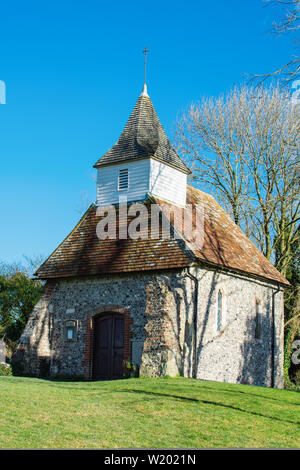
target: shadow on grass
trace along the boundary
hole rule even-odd
[[[56,388],[60,390],[70,390],[87,392],[94,391],[99,391],[100,394],[107,390],[107,388],[99,388],[98,385],[100,382],[104,387],[108,384],[110,393],[118,392],[118,389],[111,389],[111,384],[114,382],[125,382],[128,378],[124,378],[115,380],[92,380],[80,379],[76,380],[72,379],[54,378],[36,378],[36,380],[39,380],[45,385]],[[82,387],[83,384],[88,384],[88,388],[86,387]]]
[[[101,380],[97,381],[91,380],[79,380],[52,378],[50,379],[39,379],[46,385],[57,388],[70,390],[87,392],[88,393],[97,391],[102,394],[107,392],[111,393],[126,392],[128,389],[122,390],[117,389],[113,390],[102,387],[104,388],[99,389],[98,384],[101,383],[104,387],[106,384],[110,386],[112,382],[111,380]],[[237,394],[242,394],[245,398],[249,398],[253,397],[261,399],[275,401],[287,405],[287,401],[255,393],[251,393],[248,391],[234,390],[213,388],[202,384],[203,385],[196,390],[200,392],[205,392],[207,391],[220,394],[224,393],[228,393],[233,395]],[[162,394],[162,395],[184,400],[197,402],[201,401],[205,404],[205,401],[191,398],[172,395]],[[157,393],[140,390],[139,393],[159,394]],[[89,384],[89,389],[79,386],[83,384]],[[117,381],[125,382],[129,379],[124,378]],[[300,403],[295,403],[294,401],[293,406],[300,406]],[[168,387],[175,385],[168,383]],[[220,403],[219,406],[223,406]],[[64,383],[67,385],[62,385]],[[272,389],[267,389],[271,391]]]
[[[141,390],[131,389],[125,390],[119,390],[118,393],[127,393],[144,394],[156,397],[157,396],[166,398],[170,398],[182,401],[187,401],[197,403],[201,403],[215,406],[223,408],[226,408],[264,418],[270,419],[276,421],[287,423],[287,424],[300,425],[300,422],[296,421],[292,421],[262,414],[257,412],[253,411],[246,410],[232,405],[228,405],[212,401],[186,397],[155,392],[150,392]]]
[[[202,391],[203,390],[206,390],[211,391],[215,393],[224,393],[236,394],[238,393],[243,395],[247,397],[247,398],[256,397],[260,399],[272,400],[273,401],[279,402],[284,404],[288,404],[289,403],[285,400],[280,399],[263,395],[258,394],[249,392],[249,391],[234,390],[224,389],[220,389],[220,390],[209,387],[203,387]],[[293,403],[293,406],[300,406],[300,403]],[[271,388],[267,390],[273,390]]]

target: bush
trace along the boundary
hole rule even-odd
[[[293,381],[298,389],[300,389],[300,369],[299,369],[294,373],[293,380]]]
[[[131,377],[135,377],[135,378],[139,377],[139,367],[134,362],[130,361],[125,361],[124,366],[125,366],[124,368],[125,370],[123,376],[126,378]]]
[[[0,262],[0,336],[5,337],[5,341],[9,352],[9,356],[13,354],[30,315],[34,307],[41,297],[43,290],[43,284],[39,281],[33,280],[23,272],[15,272],[12,274],[1,274],[1,264]]]
[[[12,374],[12,369],[10,365],[5,363],[0,363],[0,376],[11,376]]]

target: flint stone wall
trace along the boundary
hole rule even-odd
[[[182,270],[92,278],[61,280],[50,286],[34,311],[22,336],[18,352],[22,358],[25,372],[39,376],[44,369],[51,375],[91,378],[91,369],[87,361],[87,348],[86,339],[89,316],[110,305],[129,310],[131,319],[131,358],[140,368],[140,374],[145,376],[182,375],[189,377],[193,375],[194,346],[195,282]],[[283,387],[283,292],[272,284],[228,273],[222,273],[204,268],[196,267],[189,270],[198,278],[198,296],[196,366],[197,378],[210,380],[271,386],[272,356],[273,312],[275,312],[275,387]],[[66,342],[64,328],[65,320],[77,320],[77,337],[75,342]],[[262,315],[262,339],[255,339],[255,300],[260,300]],[[216,327],[218,289],[222,290],[224,301],[223,323],[220,333]]]

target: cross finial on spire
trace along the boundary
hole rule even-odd
[[[145,46],[144,52],[143,50],[143,54],[145,54],[145,59],[144,66],[145,64],[144,73],[144,84],[146,84],[146,68],[147,58],[147,54],[149,51]]]

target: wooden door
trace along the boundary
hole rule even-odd
[[[93,367],[93,379],[115,379],[123,377],[123,360],[124,338],[124,320],[123,315],[115,313],[112,313],[97,317],[94,321],[94,344]]]

